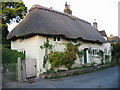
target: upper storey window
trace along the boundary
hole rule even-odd
[[[62,39],[59,37],[54,37],[53,40],[56,41],[60,41]]]

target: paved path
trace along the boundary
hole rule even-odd
[[[103,70],[95,72],[84,74],[81,75],[68,77],[60,79],[37,79],[37,81],[35,83],[27,84],[23,86],[20,86],[20,88],[118,88],[118,67],[113,67],[111,68],[110,68]]]

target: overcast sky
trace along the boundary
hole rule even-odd
[[[37,4],[47,7],[51,8],[49,7],[51,7],[56,10],[63,12],[63,11],[65,7],[65,2],[67,1],[70,6],[70,7],[72,11],[72,15],[76,16],[89,22],[92,24],[95,18],[98,24],[98,29],[101,30],[105,30],[108,36],[111,34],[115,35],[114,36],[118,35],[118,1],[120,1],[120,0],[23,0],[24,3],[28,9],[35,4]],[[9,26],[9,31],[14,27],[15,27],[16,24],[13,24]]]

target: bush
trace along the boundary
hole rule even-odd
[[[52,68],[48,70],[46,71],[48,72],[43,72],[43,74],[49,74],[56,73],[54,69]]]
[[[67,70],[58,69],[57,72],[60,72],[67,71]]]
[[[51,52],[49,55],[49,60],[51,64],[52,67],[58,67],[62,65],[63,65],[63,58],[62,57],[64,53],[62,52]]]
[[[16,51],[18,50],[13,50],[3,47],[5,46],[0,45],[2,48],[2,62],[3,64],[12,63],[17,63],[17,58],[20,57],[22,59],[24,59],[24,54],[21,52]]]
[[[81,54],[83,54],[79,51],[78,46],[82,45],[79,43],[75,45],[74,45],[71,43],[67,43],[66,46],[66,48],[64,52],[60,52],[56,51],[57,52],[52,52],[47,56],[49,56],[49,60],[52,67],[58,67],[62,65],[65,65],[66,68],[71,69],[71,67],[74,63],[74,62],[77,58],[76,54],[79,54],[77,55],[81,57]]]
[[[81,67],[75,67],[72,69],[81,69]]]

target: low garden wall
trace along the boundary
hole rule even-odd
[[[101,69],[103,69],[111,66],[108,64],[105,65],[98,66],[92,67],[90,67],[79,69],[70,70],[66,71],[58,72],[47,74],[40,74],[40,77],[43,78],[58,78],[55,76],[63,77],[67,76],[78,75],[84,73],[95,71]]]

